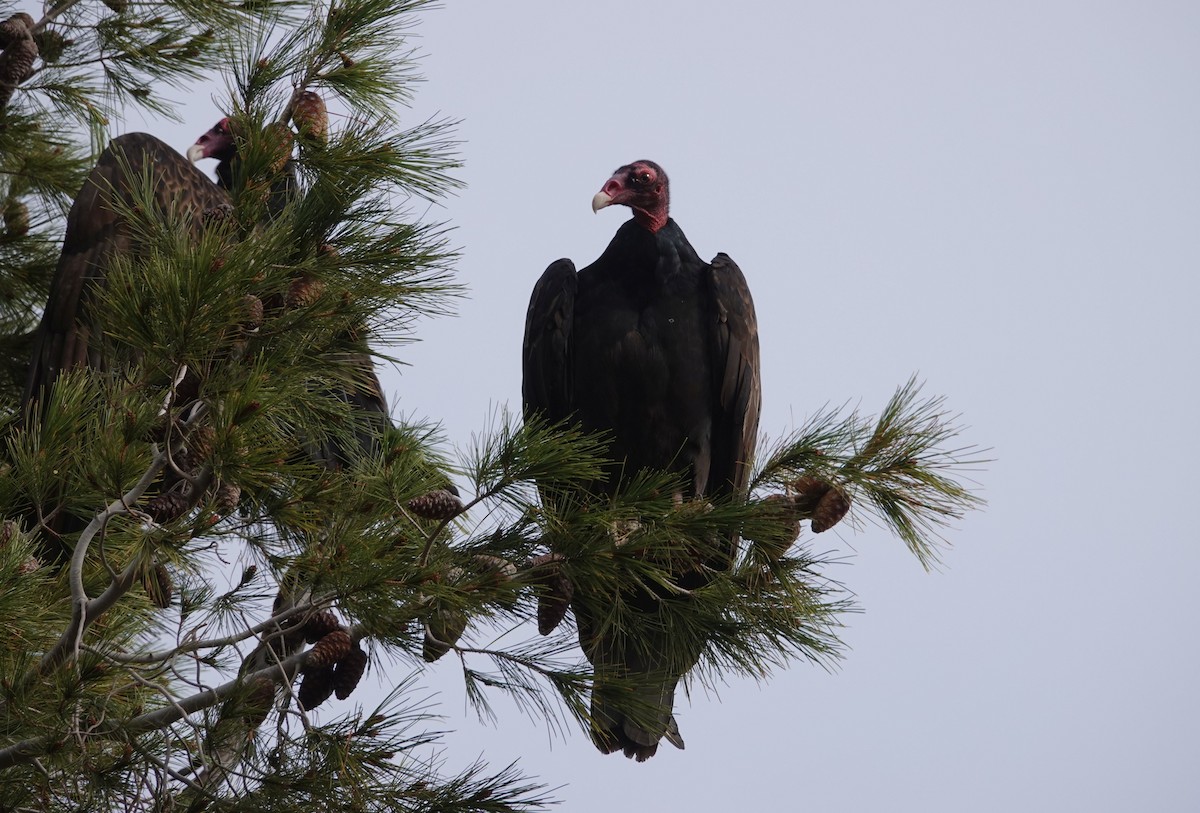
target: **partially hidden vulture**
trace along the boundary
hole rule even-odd
[[[115,137],[101,155],[68,212],[63,248],[42,319],[34,334],[32,354],[22,403],[26,416],[39,415],[60,373],[83,366],[105,370],[112,362],[103,358],[104,315],[97,306],[97,294],[105,285],[114,256],[137,254],[139,248],[134,231],[121,213],[134,205],[134,195],[147,171],[152,179],[153,205],[160,211],[171,209],[190,216],[191,227],[199,234],[206,217],[231,205],[230,191],[239,159],[231,119],[225,118],[204,133],[190,149],[186,158],[154,136],[137,132]],[[369,415],[370,430],[360,433],[359,442],[367,451],[378,447],[378,434],[387,423],[387,406],[365,346],[361,356],[351,360],[358,386],[333,394]],[[268,218],[277,216],[298,190],[294,166],[289,158],[271,185],[266,207]],[[339,466],[349,458],[347,451],[328,444],[310,453],[327,465]],[[202,158],[218,159],[215,183],[192,164]],[[70,522],[49,530],[72,531]]]
[[[526,418],[576,422],[585,431],[607,434],[610,465],[605,481],[594,483],[585,499],[601,501],[615,494],[621,481],[644,469],[675,472],[684,484],[678,501],[744,497],[756,441],[761,395],[756,317],[750,293],[740,268],[724,253],[705,263],[669,214],[669,183],[666,173],[654,162],[642,160],[620,167],[592,200],[593,210],[616,204],[629,206],[633,213],[596,261],[577,272],[569,258],[552,262],[534,288],[528,310],[523,347],[523,407]],[[582,600],[577,587],[573,604],[582,648],[595,670],[591,709],[593,741],[605,754],[618,750],[641,762],[654,754],[663,736],[680,749],[684,745],[673,715],[675,686],[701,655],[702,641],[668,659],[665,655],[670,631],[647,624],[642,641],[612,629],[598,629],[605,599]],[[720,542],[714,555],[686,570],[672,571],[676,583],[687,590],[706,583],[705,573],[729,568],[737,546],[737,536]],[[628,683],[645,713],[629,714],[598,689],[614,679]],[[630,602],[652,612],[654,603],[665,598],[643,588]]]

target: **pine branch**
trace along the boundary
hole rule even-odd
[[[921,385],[911,378],[887,403],[877,419],[871,420],[854,411],[845,416],[834,410],[819,411],[801,428],[765,454],[752,481],[752,490],[759,494],[776,488],[793,498],[804,491],[803,478],[812,478],[847,491],[852,517],[865,512],[898,536],[927,568],[937,562],[942,529],[985,502],[963,482],[965,474],[977,470],[986,462],[985,451],[971,445],[956,445],[962,432],[957,416],[946,412],[944,397],[921,398]],[[795,519],[811,519],[812,506],[802,506]]]

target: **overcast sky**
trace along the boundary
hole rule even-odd
[[[498,404],[519,405],[521,337],[528,294],[544,266],[561,255],[590,263],[627,215],[622,208],[591,214],[589,200],[617,166],[642,157],[660,162],[672,177],[672,213],[703,257],[727,251],[743,269],[756,299],[763,352],[763,432],[778,436],[827,403],[852,402],[873,413],[914,372],[964,416],[967,442],[990,447],[996,461],[977,477],[990,507],[959,524],[940,572],[926,573],[900,542],[877,530],[829,532],[817,544],[851,555],[834,573],[853,591],[864,612],[847,618],[848,657],[835,672],[799,664],[764,683],[733,681],[716,699],[700,691],[676,710],[688,750],[663,749],[645,765],[598,753],[580,731],[558,739],[504,704],[499,727],[480,726],[466,707],[453,658],[444,658],[427,676],[451,728],[449,766],[462,766],[481,754],[497,768],[511,761],[559,789],[566,810],[1071,811],[1200,810],[1200,684],[1196,440],[1200,200],[1200,4],[1083,2],[595,2],[458,0],[426,15],[418,31],[425,76],[411,121],[436,113],[462,119],[465,191],[429,215],[456,226],[460,278],[472,291],[457,317],[425,326],[421,345],[401,351],[410,366],[385,377],[397,413],[440,417],[450,438],[465,446]],[[217,116],[199,100],[175,143],[181,150]]]

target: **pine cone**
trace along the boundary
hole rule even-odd
[[[184,515],[190,509],[190,500],[178,492],[173,491],[156,495],[145,507],[146,513],[155,521],[161,523],[173,521]]]
[[[278,174],[283,170],[291,157],[294,137],[292,131],[285,125],[279,122],[273,122],[265,127],[264,134],[271,159],[270,170],[271,174]]]
[[[828,482],[812,476],[802,476],[789,485],[795,491],[794,503],[803,516],[808,517],[814,512],[822,496],[829,491],[832,486]]]
[[[187,438],[188,460],[192,466],[199,466],[206,462],[212,455],[216,433],[215,429],[209,425],[205,425],[196,428]]]
[[[0,25],[0,49],[6,48],[12,43],[30,36],[35,24],[33,17],[27,13],[21,12],[11,16]]]
[[[562,557],[554,553],[548,553],[532,558],[529,563],[533,584],[543,587],[543,592],[539,592],[537,613],[539,633],[544,636],[550,634],[563,621],[573,596],[573,585],[564,573],[561,565]]]
[[[24,236],[28,233],[30,225],[29,211],[28,207],[24,202],[14,198],[9,198],[4,205],[3,214],[3,221],[6,234],[11,238],[19,238]]]
[[[67,48],[74,44],[74,40],[68,40],[60,33],[53,29],[47,28],[33,35],[43,62],[54,63],[59,59]]]
[[[831,487],[821,498],[812,516],[811,527],[814,533],[820,533],[836,525],[847,513],[850,507],[850,501],[846,494],[839,488]]]
[[[510,562],[502,557],[484,554],[477,554],[471,557],[472,570],[482,576],[488,577],[486,583],[492,586],[497,586],[512,580],[517,574],[517,568]]]
[[[353,644],[349,634],[345,630],[337,629],[322,637],[311,649],[305,661],[303,669],[306,673],[318,671],[332,666],[346,656],[350,651]]]
[[[365,671],[368,660],[367,655],[361,647],[357,645],[337,664],[334,672],[333,680],[336,696],[339,700],[344,700],[352,693],[359,683]]]
[[[796,506],[794,498],[781,494],[771,494],[762,501],[771,506],[770,510],[772,517],[777,513],[779,525],[777,531],[760,535],[753,540],[770,560],[778,560],[784,556],[801,533],[800,513]]]
[[[317,707],[331,696],[334,690],[334,669],[331,665],[320,670],[305,673],[297,693],[297,700],[302,710],[309,711]]]
[[[235,484],[226,483],[219,486],[214,496],[213,507],[218,516],[225,517],[233,513],[239,504],[241,497],[241,488]]]
[[[329,124],[327,108],[321,96],[311,91],[305,91],[294,101],[292,111],[292,120],[300,136],[318,143],[323,144],[327,142]]]
[[[259,297],[252,294],[246,294],[243,299],[243,317],[240,325],[242,330],[246,332],[255,332],[262,326],[264,319],[264,305],[262,301]]]
[[[152,569],[144,571],[142,575],[143,586],[153,604],[161,609],[165,609],[170,606],[174,589],[172,580],[166,566],[160,563]]]
[[[107,7],[118,14],[123,12],[128,7],[128,0],[102,0]]]
[[[304,274],[290,283],[286,299],[286,308],[293,309],[311,306],[319,299],[324,290],[324,282],[308,274]]]
[[[24,576],[34,572],[42,567],[42,562],[38,557],[30,555],[18,568],[18,575]]]
[[[467,616],[460,611],[448,609],[439,609],[430,616],[423,646],[423,659],[428,662],[434,662],[446,654],[461,637],[467,625]]]
[[[38,56],[38,48],[28,29],[24,29],[24,36],[14,37],[0,54],[0,111],[6,106],[17,86],[32,75],[33,65]],[[14,15],[6,25],[22,15]]]
[[[252,564],[245,568],[237,586],[239,588],[246,585],[256,577],[258,570],[258,565]]]
[[[234,216],[235,210],[231,204],[227,203],[222,203],[215,207],[205,209],[202,214],[202,222],[206,227],[235,222]]]
[[[305,638],[307,643],[312,644],[316,643],[331,633],[345,629],[336,616],[331,610],[324,610],[309,617],[304,626]]]
[[[462,501],[454,494],[446,489],[439,489],[411,499],[408,503],[409,509],[418,516],[426,519],[437,520],[451,519],[461,513],[465,509]]]

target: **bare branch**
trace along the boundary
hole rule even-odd
[[[278,682],[291,682],[309,654],[307,650],[291,655],[275,663],[238,677],[216,687],[202,691],[150,712],[125,720],[110,721],[96,729],[95,736],[107,736],[119,733],[123,736],[135,736],[149,731],[163,729],[191,714],[214,706],[230,697],[247,684],[263,680]],[[28,762],[51,749],[61,738],[54,736],[46,735],[18,742],[0,750],[0,770]],[[353,641],[359,640],[364,632],[360,624],[347,630]]]

